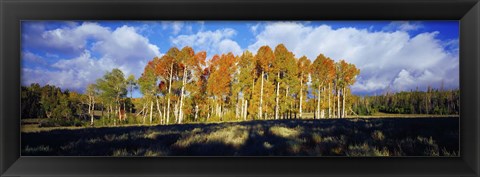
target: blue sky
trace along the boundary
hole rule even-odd
[[[423,89],[429,86],[438,88],[443,84],[445,88],[459,88],[459,25],[458,21],[22,21],[22,85],[27,85],[31,83],[52,84],[62,88],[82,92],[89,83],[93,83],[106,72],[114,68],[120,68],[126,75],[133,74],[139,77],[146,63],[156,56],[160,56],[173,46],[180,48],[187,45],[193,47],[195,51],[207,51],[207,60],[215,54],[231,52],[238,55],[246,49],[254,53],[261,45],[269,45],[273,48],[281,42],[298,57],[305,55],[313,61],[320,52],[337,61],[343,59],[356,65],[362,71],[352,88],[353,94],[368,95],[382,93],[386,90],[395,91]]]

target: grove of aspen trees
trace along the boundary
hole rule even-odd
[[[427,91],[406,91],[375,96],[352,96],[350,87],[355,83],[360,71],[355,65],[342,60],[336,61],[320,53],[314,60],[303,56],[297,57],[283,45],[279,44],[273,49],[269,46],[261,46],[256,53],[245,51],[240,55],[230,53],[213,55],[209,60],[205,51],[195,52],[191,47],[171,48],[162,56],[156,57],[148,62],[139,78],[132,75],[126,77],[120,69],[114,69],[106,73],[94,83],[89,84],[83,94],[48,85],[42,87],[38,84],[33,84],[27,87],[22,86],[22,118],[47,118],[57,120],[76,120],[80,124],[87,122],[91,125],[99,124],[104,125],[133,124],[178,124],[190,122],[214,122],[255,120],[344,118],[355,115],[371,115],[377,112],[405,114],[459,114],[459,90],[428,89]],[[141,93],[139,98],[132,95],[136,91]],[[66,125],[71,125],[73,121],[69,121]]]
[[[346,108],[351,105],[345,101],[350,94],[349,86],[354,84],[356,76],[361,72],[354,65],[341,60],[337,62],[321,54],[312,61],[304,56],[298,58],[281,43],[273,49],[269,46],[261,46],[255,55],[248,51],[244,51],[241,55],[237,56],[231,53],[217,54],[207,61],[206,52],[195,52],[191,47],[177,48],[171,48],[165,55],[153,58],[145,67],[141,76],[136,80],[131,75],[125,80],[121,71],[116,69],[108,73],[94,84],[90,85],[86,93],[90,99],[91,105],[98,104],[94,99],[99,96],[103,101],[99,104],[108,109],[108,115],[114,113],[119,121],[123,120],[121,110],[128,110],[125,105],[127,97],[127,92],[132,92],[134,88],[138,88],[144,97],[133,100],[136,116],[142,117],[142,123],[175,124],[191,122],[272,119],[291,119],[304,117],[304,112],[308,99],[316,100],[314,118],[343,118],[348,114]]]

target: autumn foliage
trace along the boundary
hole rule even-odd
[[[254,56],[249,50],[238,56],[231,53],[213,55],[209,60],[205,51],[195,52],[191,47],[177,48],[172,48],[164,55],[149,61],[138,81],[143,96],[135,106],[138,116],[143,116],[142,122],[145,123],[148,115],[150,123],[166,124],[199,121],[251,120],[260,119],[280,119],[301,118],[308,101],[313,99],[316,103],[314,118],[346,117],[345,109],[350,103],[345,103],[349,90],[349,86],[355,82],[355,77],[359,74],[359,70],[352,64],[347,63],[343,60],[337,63],[333,60],[321,54],[312,62],[305,56],[298,58],[281,43],[273,49],[269,46],[261,46]]]
[[[114,69],[88,86],[84,93],[77,96],[81,106],[86,105],[84,117],[88,117],[90,125],[99,124],[94,121],[99,118],[102,125],[117,125],[129,123],[146,124],[179,124],[189,122],[226,121],[308,118],[341,118],[346,117],[351,113],[352,101],[350,93],[350,88],[360,71],[353,65],[342,60],[336,61],[320,53],[314,61],[305,56],[297,57],[282,44],[273,47],[269,46],[261,46],[256,53],[245,51],[239,55],[228,53],[208,55],[205,51],[196,51],[188,46],[179,49],[175,47],[169,49],[164,55],[155,57],[146,63],[142,73],[137,79],[132,74],[126,78],[121,69]],[[42,97],[41,101],[46,117],[56,116],[55,105],[62,105],[50,101],[48,95]],[[140,92],[141,97],[133,98],[133,92]],[[73,113],[57,113],[67,117]]]

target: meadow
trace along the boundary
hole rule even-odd
[[[303,120],[292,119],[286,120],[265,120],[238,122],[204,123],[146,126],[138,125],[134,126],[106,127],[72,127],[34,128],[35,122],[24,121],[21,136],[22,156],[29,156],[459,156],[459,116],[445,116],[447,117],[358,118]]]

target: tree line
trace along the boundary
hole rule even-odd
[[[352,110],[358,115],[371,115],[377,112],[400,114],[423,114],[446,115],[459,115],[460,109],[460,89],[444,90],[443,87],[439,89],[428,87],[426,91],[412,90],[408,92],[402,91],[404,92],[392,93],[386,92],[385,94],[376,96],[368,96],[364,97],[356,96],[352,97]]]
[[[231,53],[217,54],[207,61],[205,51],[196,52],[189,46],[179,49],[174,47],[168,50],[163,56],[155,57],[147,63],[140,77],[136,78],[132,75],[126,77],[120,69],[114,69],[87,86],[83,94],[67,91],[61,91],[58,87],[48,85],[41,87],[37,84],[22,88],[22,117],[72,118],[77,117],[89,120],[91,125],[95,124],[96,117],[115,125],[133,121],[137,123],[174,124],[189,122],[278,119],[306,118],[306,112],[314,118],[342,118],[352,114],[368,114],[373,110],[396,113],[435,113],[435,106],[442,110],[445,104],[435,102],[437,93],[430,91],[428,112],[422,112],[420,107],[426,103],[412,103],[423,99],[421,96],[416,97],[410,95],[422,95],[410,92],[374,97],[360,97],[351,95],[350,86],[354,84],[360,71],[355,65],[342,60],[336,61],[320,53],[313,61],[304,56],[298,58],[281,43],[273,49],[268,46],[261,46],[255,54],[247,50],[240,55],[235,55]],[[399,105],[408,102],[413,104],[416,111],[396,110]],[[132,93],[137,90],[141,92],[142,98],[133,98]],[[458,97],[449,97],[447,102],[456,101]],[[446,113],[459,108],[455,107],[449,108]],[[409,95],[407,99],[403,99],[402,95]]]
[[[87,118],[85,103],[84,95],[76,92],[71,92],[67,90],[63,91],[58,87],[50,85],[41,86],[37,83],[34,83],[29,86],[21,86],[21,118],[46,118],[50,119],[54,122],[59,124],[59,126],[63,125],[82,124],[78,120]]]

